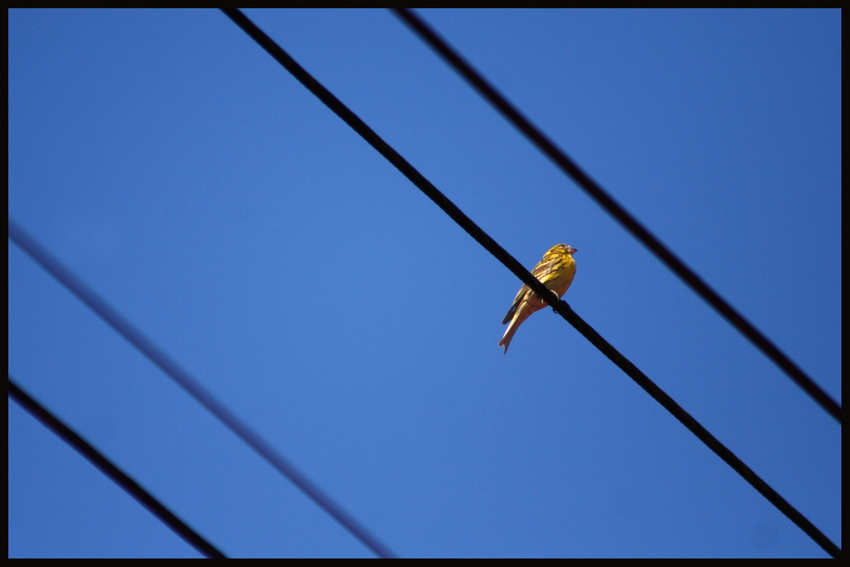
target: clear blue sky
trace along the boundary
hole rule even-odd
[[[503,356],[500,322],[521,283],[219,11],[14,11],[9,12],[9,214],[400,556],[687,556],[820,557],[823,551],[549,308],[526,321]],[[422,15],[601,184],[837,399],[841,400],[841,15],[836,11],[422,11]],[[255,22],[529,269],[556,242],[576,247],[577,275],[565,298],[578,313],[824,532],[841,546],[841,427],[550,163],[395,18],[385,11],[246,11]],[[9,247],[9,372],[20,384],[228,555],[259,557],[372,555],[11,243]],[[9,556],[197,556],[195,551],[11,401],[8,418]]]

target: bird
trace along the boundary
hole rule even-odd
[[[565,244],[557,244],[548,250],[532,271],[532,275],[536,278],[547,288],[555,293],[559,298],[563,296],[572,283],[576,269],[576,265],[572,255],[578,251],[574,248]],[[511,322],[497,346],[504,346],[505,355],[516,330],[534,312],[544,307],[548,304],[526,285],[523,285],[516,296],[511,307],[501,324]]]

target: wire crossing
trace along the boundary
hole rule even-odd
[[[224,554],[207,541],[168,509],[124,472],[116,466],[86,441],[20,388],[9,375],[8,380],[8,396],[15,400],[19,405],[77,451],[116,483],[183,539],[202,554],[209,558],[227,558]]]
[[[124,318],[92,289],[48,252],[10,218],[8,222],[8,233],[11,240],[98,315],[110,326],[170,377],[281,473],[379,557],[393,557],[392,552],[329,496],[297,469],[207,390],[175,361]]]
[[[699,423],[572,311],[567,303],[559,299],[488,235],[357,116],[296,62],[238,9],[222,8],[223,12],[229,17],[288,71],[380,153],[486,249],[498,259],[625,372],[735,470],[831,555],[840,556],[841,550],[704,428]]]
[[[725,318],[841,424],[843,410],[835,401],[765,336],[717,293],[666,246],[618,203],[500,93],[458,53],[418,16],[408,9],[391,9],[395,14],[416,33],[504,116],[628,231],[652,252],[691,288]]]

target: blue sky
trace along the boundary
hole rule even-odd
[[[824,552],[557,315],[545,309],[524,322],[505,356],[497,345],[519,281],[229,20],[218,11],[14,11],[9,12],[9,215],[400,556],[618,556],[820,557]],[[592,176],[834,397],[841,400],[841,24],[839,11],[421,11],[424,17]],[[841,543],[841,427],[550,163],[387,11],[247,11],[247,15],[523,264],[531,268],[550,246],[563,242],[576,247],[577,275],[564,300],[840,547]],[[371,556],[370,552],[9,242],[9,372],[21,385],[225,553],[234,556]],[[46,429],[9,401],[9,556],[197,556],[196,552]]]

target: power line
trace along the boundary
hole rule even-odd
[[[559,301],[554,308],[595,346],[702,441],[768,500],[832,556],[837,558],[842,556],[841,549],[830,540],[805,517],[765,482],[751,469],[700,424],[685,410],[585,322],[563,301]]]
[[[498,259],[625,372],[735,470],[831,555],[840,556],[840,549],[705,429],[699,423],[572,311],[567,303],[560,300],[499,245],[357,116],[296,62],[238,9],[224,8],[225,14],[229,17],[288,71],[380,153],[486,249]]]
[[[10,218],[8,222],[8,233],[10,239],[97,314],[109,325],[184,389],[302,491],[379,557],[394,557],[389,549],[359,523],[328,495],[296,468],[206,389],[175,361],[131,324],[84,282],[63,265]]]
[[[8,395],[30,414],[61,438],[128,493],[184,540],[208,558],[227,558],[224,554],[186,524],[131,478],[75,432],[62,422],[19,387],[9,375],[8,380]]]
[[[440,36],[412,11],[405,9],[393,9],[394,13],[418,35],[518,129],[627,230],[650,250],[691,288],[725,318],[841,424],[842,410],[838,403],[821,388],[764,335],[727,302],[601,187],[501,94],[456,51],[451,48]]]

